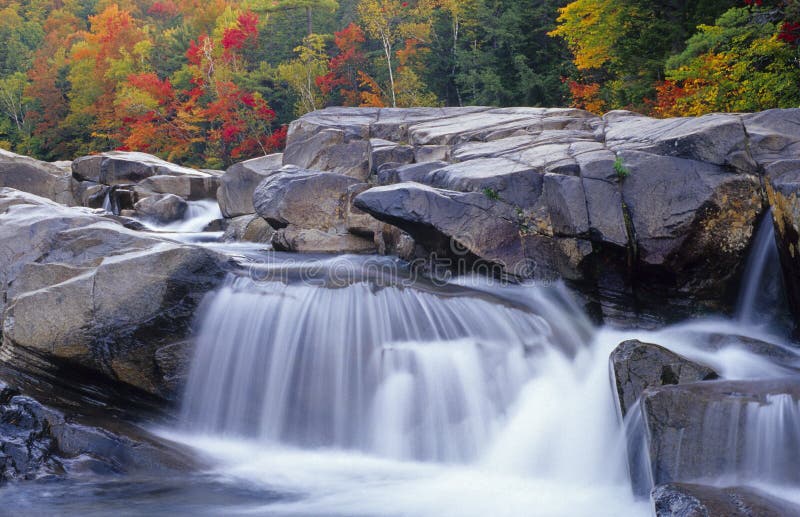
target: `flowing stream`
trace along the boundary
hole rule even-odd
[[[287,267],[286,263],[252,266],[247,274],[231,275],[225,286],[208,301],[200,317],[199,339],[183,405],[181,430],[170,435],[204,451],[215,461],[215,476],[280,494],[276,500],[237,509],[242,513],[279,515],[554,516],[650,515],[650,502],[632,490],[623,426],[618,418],[609,377],[608,356],[620,341],[633,338],[663,344],[678,353],[715,368],[724,379],[765,379],[796,375],[797,354],[766,326],[750,324],[777,295],[760,296],[759,287],[774,281],[768,225],[760,231],[745,277],[744,295],[735,319],[704,319],[652,331],[594,328],[562,285],[498,285],[491,280],[470,279],[439,285],[411,277],[394,261],[351,257],[309,258]],[[786,461],[774,464],[787,449],[800,451],[800,408],[789,395],[773,395],[764,403],[744,404],[731,425],[734,439],[746,442],[743,455],[729,461],[735,476],[717,480],[765,484],[774,492],[796,494],[797,479],[787,475]],[[783,358],[778,362],[766,351],[719,342],[718,336],[742,336],[761,340]]]
[[[703,318],[650,331],[593,325],[565,286],[558,284],[509,285],[470,276],[443,283],[415,277],[401,261],[383,257],[309,256],[275,253],[253,244],[214,244],[198,233],[218,215],[214,208],[197,202],[185,221],[151,228],[229,253],[241,266],[218,291],[209,295],[197,315],[197,343],[177,427],[157,430],[162,436],[194,447],[210,466],[204,472],[174,479],[78,481],[3,492],[4,505],[16,514],[89,515],[178,515],[544,517],[649,516],[653,507],[647,496],[652,485],[642,411],[633,409],[624,423],[619,417],[609,372],[609,354],[624,339],[655,343],[715,369],[724,380],[784,380],[800,372],[800,357],[782,329],[781,282],[770,224],[763,224],[754,242],[735,318]],[[800,504],[800,409],[796,397],[776,391],[763,399],[708,406],[703,416],[709,430],[725,428],[724,441],[710,431],[699,438],[720,451],[703,483],[724,486],[749,484]]]

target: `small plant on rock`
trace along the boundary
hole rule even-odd
[[[495,190],[487,187],[483,189],[483,192],[485,196],[491,200],[496,201],[500,199],[499,193]]]
[[[627,178],[630,175],[630,171],[624,165],[621,157],[617,157],[613,165],[615,171],[618,177],[621,179]]]

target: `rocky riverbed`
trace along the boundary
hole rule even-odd
[[[320,280],[318,292],[365,281],[393,289],[403,283],[396,274],[366,272],[364,262],[345,260],[361,277],[337,287],[334,266],[307,266],[325,256],[384,255],[379,264],[402,263],[403,275],[427,279],[403,288],[535,313],[549,329],[542,339],[576,362],[592,333],[571,342],[545,309],[517,293],[526,286],[566,282],[579,303],[565,312],[629,332],[610,355],[613,393],[627,446],[634,489],[651,493],[657,515],[791,515],[795,504],[734,480],[723,486],[712,478],[765,468],[751,448],[764,439],[778,448],[759,452],[765,458],[784,458],[769,471],[776,483],[800,484],[791,466],[800,460],[800,429],[770,427],[775,403],[785,409],[773,418],[800,419],[800,359],[789,336],[800,319],[800,109],[658,120],[619,110],[600,117],[577,109],[475,108],[370,109],[327,108],[292,122],[285,152],[235,164],[226,171],[188,169],[142,153],[110,152],[52,164],[0,151],[0,485],[45,478],[80,479],[88,474],[169,477],[171,472],[201,472],[206,466],[192,450],[147,431],[152,425],[172,426],[185,390],[207,304],[236,278],[275,273],[264,267],[294,256],[302,265],[279,279],[289,285],[298,277]],[[635,340],[637,329],[657,329],[688,317],[732,314],[760,221],[771,216],[779,265],[787,313],[776,303],[774,332],[702,331],[691,338],[692,348]],[[461,285],[472,272],[510,285],[495,292]],[[744,375],[719,358],[734,352],[743,354],[743,363],[763,365]],[[395,318],[433,318],[426,324],[437,328],[457,316],[432,317],[436,308]],[[526,365],[542,346],[524,343]],[[297,313],[298,325],[309,325],[313,317]],[[752,426],[761,423],[761,436],[748,438]],[[479,310],[466,302],[463,315]]]

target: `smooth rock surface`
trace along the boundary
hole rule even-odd
[[[69,168],[59,164],[45,162],[0,149],[0,188],[11,188],[43,197],[62,204],[71,206],[78,204],[72,191],[72,182]]]
[[[207,172],[180,166],[166,161],[149,154],[137,152],[110,151],[105,153],[78,158],[72,162],[72,173],[75,178],[81,181],[90,181],[107,185],[129,184],[136,183],[153,176],[188,176],[200,178],[209,178],[213,176]]]
[[[24,369],[29,355],[33,354],[55,367],[64,364],[74,364],[153,394],[169,398],[175,395],[166,384],[154,358],[155,352],[163,346],[188,338],[195,309],[204,295],[221,281],[225,259],[206,249],[167,241],[124,227],[117,219],[82,208],[68,208],[38,197],[8,189],[0,189],[0,287],[0,311],[3,315],[3,339],[0,355],[4,361]]]
[[[776,403],[775,396],[789,397],[796,405],[800,399],[800,381],[794,378],[767,380],[711,381],[649,388],[643,392],[641,407],[643,414],[653,480],[656,484],[718,477],[735,471],[741,473],[746,471],[747,462],[763,460],[752,456],[754,452],[752,440],[766,437],[745,434],[754,432],[753,427],[748,427],[748,408],[755,409]],[[792,447],[779,451],[765,449],[759,454],[764,461],[777,461],[767,454],[780,453],[782,465],[773,464],[770,468],[773,474],[781,476],[786,482],[797,482],[800,478],[795,466],[800,459],[800,450]],[[786,427],[771,434],[769,439],[772,444],[791,442],[797,429]],[[764,473],[748,474],[762,477]],[[751,447],[748,454],[745,447]]]
[[[156,221],[163,224],[181,220],[187,212],[188,206],[187,202],[177,195],[171,194],[156,194],[138,201],[133,207],[136,212],[142,217]]]
[[[220,179],[220,186],[216,195],[224,217],[231,218],[256,213],[253,204],[253,194],[257,186],[265,179],[271,175],[276,173],[282,168],[283,154],[274,154],[237,163],[228,168]]]
[[[717,379],[718,375],[713,369],[691,361],[661,346],[636,340],[629,340],[620,343],[610,355],[610,360],[622,416],[624,417],[637,401],[645,389],[668,385],[682,384]]]
[[[651,493],[656,517],[784,517],[800,515],[800,506],[777,498],[750,487],[734,487],[722,488],[684,483],[671,483],[655,487]]]

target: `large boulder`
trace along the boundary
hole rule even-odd
[[[492,264],[502,264],[504,268],[521,276],[526,275],[523,247],[518,227],[514,222],[515,213],[481,193],[473,192],[467,193],[438,189],[412,182],[368,189],[355,198],[355,206],[380,220],[396,226],[411,235],[414,240],[445,258],[466,260],[477,256]]]
[[[635,235],[635,247],[638,266],[646,276],[648,272],[672,277],[666,281],[680,291],[713,297],[715,291],[732,282],[738,265],[742,262],[762,208],[759,178],[750,175],[733,173],[709,163],[633,151],[624,151],[618,156],[629,175],[622,181],[622,198],[629,213],[632,230]]]
[[[738,487],[720,488],[702,485],[683,483],[671,483],[655,487],[651,495],[654,505],[656,517],[783,517],[791,515],[800,515],[800,506],[777,498],[751,487]]]
[[[273,154],[237,163],[228,168],[220,179],[220,186],[217,192],[217,197],[223,216],[227,218],[232,218],[256,213],[253,204],[253,194],[257,186],[269,176],[278,172],[282,168],[283,154]]]
[[[186,201],[180,197],[173,194],[156,194],[138,201],[133,207],[139,216],[162,223],[169,223],[183,219],[188,209],[188,205]]]
[[[134,184],[154,176],[187,176],[199,178],[209,178],[214,176],[208,172],[184,167],[166,161],[152,155],[136,152],[111,151],[105,153],[79,158],[72,163],[72,174],[78,181],[87,181],[109,185]]]
[[[222,237],[222,241],[244,241],[260,243],[269,243],[275,231],[264,219],[255,214],[234,217],[228,220]]]
[[[72,191],[72,181],[68,165],[44,162],[31,158],[0,149],[0,188],[11,188],[37,195],[65,205],[73,205],[77,204]]]
[[[349,139],[347,134],[343,131],[335,129],[326,129],[318,133],[306,136],[295,132],[288,141],[283,160],[285,165],[293,165],[307,169],[325,170],[349,176],[363,181],[369,176],[371,169],[371,149],[369,140]]]
[[[799,108],[789,110],[772,110],[744,116],[744,124],[748,132],[751,151],[760,168],[764,171],[766,190],[773,217],[778,248],[789,305],[796,320],[800,321],[800,112]]]
[[[192,175],[158,175],[146,178],[137,184],[136,190],[140,197],[145,197],[151,193],[158,194],[172,194],[189,201],[208,199],[215,199],[220,185],[220,176],[210,176],[200,177]]]
[[[361,184],[356,178],[340,174],[306,170],[287,165],[280,173],[269,177],[256,189],[253,201],[257,214],[278,230],[272,240],[277,249],[293,251],[318,252],[362,252],[375,251],[372,236],[359,236],[349,232],[348,226],[351,198],[350,189]]]
[[[609,356],[621,412],[623,418],[639,399],[645,389],[668,385],[682,384],[715,379],[719,377],[713,369],[691,361],[661,346],[636,340],[628,340],[619,344]]]
[[[76,365],[159,396],[172,397],[176,395],[167,381],[171,373],[162,371],[156,358],[160,349],[188,338],[194,311],[205,294],[217,286],[222,279],[225,260],[207,249],[174,243],[126,228],[113,217],[97,214],[88,209],[64,207],[41,198],[7,189],[0,189],[0,240],[6,244],[0,249],[0,311],[3,315],[3,341],[0,352],[4,361],[24,370],[43,361],[55,369],[68,365]]]
[[[744,481],[753,480],[768,482],[800,483],[800,472],[796,467],[800,460],[800,412],[797,405],[800,400],[800,382],[795,378],[769,380],[711,381],[649,388],[643,392],[641,406],[652,477],[655,484],[737,475],[744,477]]]

